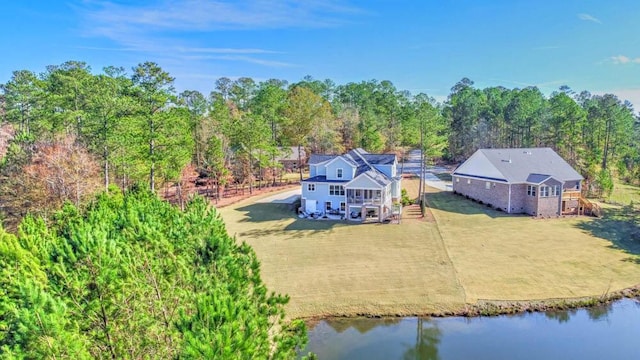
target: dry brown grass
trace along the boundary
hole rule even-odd
[[[432,193],[428,198],[446,246],[457,271],[458,277],[464,288],[469,302],[481,299],[512,300],[524,300],[596,296],[635,285],[640,283],[640,268],[636,249],[623,249],[618,246],[609,229],[599,227],[607,220],[583,217],[537,220],[527,216],[512,216],[490,209],[449,193]]]
[[[342,222],[315,221],[295,218],[286,205],[255,203],[255,197],[220,210],[230,232],[253,247],[262,263],[262,276],[269,288],[277,292],[289,294],[292,299],[287,309],[290,317],[352,316],[360,314],[375,315],[413,315],[456,311],[479,299],[518,300],[596,296],[640,283],[640,262],[635,252],[616,247],[606,235],[606,229],[591,226],[595,220],[583,218],[536,220],[523,216],[509,216],[447,193],[434,193],[428,196],[436,222],[404,218],[402,224],[371,224],[359,225]],[[417,180],[404,179],[403,185],[413,197],[417,191]]]
[[[457,281],[453,268],[434,224],[414,219],[404,219],[401,225],[387,224],[350,224],[343,222],[318,221],[294,218],[285,205],[255,203],[255,198],[220,210],[230,232],[253,247],[262,263],[262,277],[271,290],[291,295],[291,300],[288,309],[288,315],[294,317],[314,317],[326,315],[352,315],[363,314],[398,315],[425,314],[459,309],[465,302],[464,293]],[[418,182],[407,180],[404,185],[415,194]]]

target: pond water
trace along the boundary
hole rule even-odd
[[[314,352],[321,359],[522,359],[640,359],[640,301],[625,299],[606,306],[575,310],[488,317],[464,318],[460,317],[440,318],[399,318],[377,319],[358,318],[325,320],[309,327],[309,346],[301,353]]]

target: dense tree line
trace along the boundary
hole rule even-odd
[[[81,162],[97,169],[104,189],[114,183],[125,189],[136,183],[145,182],[152,191],[165,184],[180,184],[182,171],[188,163],[216,184],[218,190],[231,183],[246,184],[251,192],[256,179],[275,181],[283,173],[277,157],[289,146],[305,147],[309,153],[338,153],[358,146],[373,152],[399,152],[401,148],[424,146],[427,161],[442,159],[459,163],[480,147],[518,147],[549,146],[556,150],[585,176],[594,191],[610,191],[615,177],[630,182],[638,181],[640,156],[638,120],[629,104],[623,103],[613,95],[593,95],[586,92],[576,93],[565,87],[547,97],[536,88],[510,89],[501,87],[477,88],[467,78],[454,85],[447,100],[440,104],[426,94],[414,94],[396,89],[391,82],[374,80],[338,85],[329,79],[322,81],[307,77],[295,83],[274,79],[258,82],[250,78],[220,78],[213,83],[210,95],[191,90],[176,93],[171,76],[154,63],[141,63],[129,74],[122,68],[108,67],[96,75],[86,63],[71,61],[57,66],[49,66],[41,75],[28,70],[16,71],[2,89],[0,112],[4,133],[13,134],[0,167],[0,206],[5,217],[10,220],[29,211],[41,211],[50,203],[57,206],[60,201],[44,202],[26,186],[25,174],[53,173],[59,175],[54,182],[68,182],[62,176],[66,171],[55,171],[37,163],[38,153],[58,142],[71,142],[87,154]],[[75,201],[96,191],[97,187],[87,186],[80,195],[67,193],[59,199]],[[59,166],[70,169],[75,166],[71,161]],[[39,191],[52,191],[50,182],[39,182],[50,187]],[[87,179],[97,176],[95,171],[84,175]],[[8,193],[20,195],[5,200]]]
[[[442,111],[450,124],[447,156],[455,161],[463,160],[479,148],[524,147],[551,147],[584,175],[591,190],[604,195],[612,190],[614,178],[633,183],[640,181],[640,121],[634,114],[630,103],[620,101],[615,95],[593,95],[585,91],[577,93],[566,87],[562,87],[547,98],[537,88],[511,89],[496,87],[477,89],[470,80],[464,79],[454,86]]]

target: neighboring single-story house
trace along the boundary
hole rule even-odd
[[[397,160],[395,154],[371,154],[359,148],[342,155],[329,155],[311,154],[309,161],[310,177],[302,181],[301,208],[308,213],[341,214],[348,220],[367,221],[365,220],[382,221],[392,217],[394,209],[394,202],[399,201],[401,192],[401,177],[397,171]]]
[[[535,216],[557,216],[567,213],[573,213],[580,205],[582,176],[554,151],[550,148],[514,148],[510,149],[480,149],[453,171],[452,177],[454,192],[504,211],[508,213],[523,213]]]
[[[307,156],[305,151],[303,147],[293,146],[289,147],[280,147],[279,149],[280,155],[276,157],[276,160],[280,162],[285,170],[292,171],[297,170],[299,167],[304,166],[307,160]]]

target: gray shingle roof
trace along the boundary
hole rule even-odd
[[[391,165],[395,162],[396,158],[396,154],[364,154],[363,156],[367,162],[371,164],[380,165]]]
[[[372,169],[365,172],[367,173],[365,174],[372,178],[375,182],[383,186],[387,185],[391,182],[386,175],[378,171]]]
[[[338,156],[338,155],[318,154],[311,154],[311,155],[308,162],[310,165],[315,165],[332,159]]]
[[[531,183],[539,184],[552,177],[550,175],[536,174],[529,174],[526,181],[530,183]]]
[[[454,171],[454,175],[464,175],[506,181],[510,183],[524,183],[528,182],[537,183],[544,176],[551,176],[561,181],[582,180],[582,176],[554,151],[550,148],[517,148],[513,149],[479,149],[466,161]]]
[[[353,179],[366,172],[373,180],[382,185],[387,185],[392,181],[383,173],[374,168],[371,164],[378,165],[392,165],[396,160],[395,154],[370,154],[360,148],[349,150],[347,154],[339,155],[312,154],[309,159],[309,165],[317,165],[331,160],[337,157],[341,157],[346,161],[350,163],[356,167],[356,171]],[[325,176],[317,176],[312,178],[304,180],[306,182],[328,182]],[[325,178],[324,181],[320,178]]]
[[[316,182],[335,183],[345,183],[349,181],[347,180],[327,180],[325,175],[319,175],[319,176],[315,176],[310,178],[304,179],[303,178],[302,182]]]

